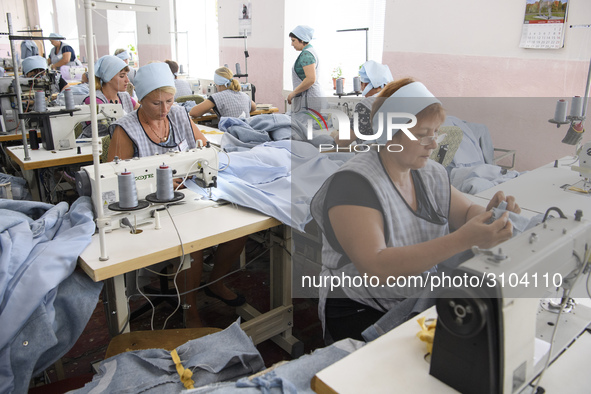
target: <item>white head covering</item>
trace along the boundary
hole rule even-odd
[[[372,88],[382,87],[389,82],[393,81],[393,77],[389,68],[387,65],[384,65],[372,60],[368,60],[370,61],[365,62],[359,71],[359,74],[361,82],[368,83],[362,94],[364,97]]]
[[[128,52],[127,51],[123,51],[115,55],[117,57],[123,60],[127,60],[130,59],[130,56]]]
[[[165,86],[175,87],[174,77],[167,63],[150,63],[138,69],[134,80],[136,93],[140,101],[148,94],[154,90]]]
[[[66,38],[56,33],[50,33],[49,36],[49,38],[53,38],[57,40],[64,39]]]
[[[304,25],[300,25],[296,27],[290,32],[293,34],[302,41],[306,42],[310,42],[313,39],[314,29],[308,26]]]
[[[37,69],[41,69],[45,70],[47,67],[47,60],[41,56],[35,55],[37,56],[32,56],[25,58],[22,62],[22,71],[25,76],[31,71]]]
[[[106,55],[97,60],[95,64],[95,75],[100,78],[103,83],[109,82],[117,74],[128,65],[121,59],[115,56]]]
[[[221,86],[225,86],[227,87],[231,82],[232,81],[216,73],[214,73],[214,83],[217,85]]]
[[[379,117],[384,118],[384,129],[381,134],[374,143],[385,145],[387,142],[386,122],[388,113],[406,113],[416,115],[431,104],[441,103],[421,82],[414,82],[400,88],[391,96],[386,99],[381,106],[372,119],[372,123],[374,134],[377,134],[379,130]],[[393,118],[391,122],[395,124],[407,124],[410,118]]]

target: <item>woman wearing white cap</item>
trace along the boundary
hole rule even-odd
[[[313,38],[314,29],[308,26],[303,25],[299,25],[290,32],[289,36],[291,40],[291,44],[297,52],[301,52],[296,60],[292,69],[292,75],[293,91],[288,95],[287,99],[288,103],[292,105],[292,111],[295,112],[308,108],[319,109],[323,107],[321,99],[323,96],[322,90],[318,81],[318,72],[319,58],[314,48],[309,43]]]
[[[361,86],[363,90],[362,94],[365,98],[355,105],[355,111],[358,115],[358,124],[359,132],[366,135],[373,134],[371,122],[371,112],[372,106],[378,94],[386,84],[393,81],[392,75],[388,66],[369,60],[363,64],[359,71]]]
[[[65,65],[70,66],[76,66],[81,64],[77,59],[74,49],[70,46],[63,43],[62,40],[65,38],[55,33],[50,33],[49,37],[54,39],[50,39],[50,41],[53,46],[51,49],[49,56],[48,63],[51,69],[59,70],[60,67]]]
[[[519,213],[520,209],[512,196],[506,198],[501,191],[496,194],[486,208],[471,202],[451,185],[445,168],[428,157],[437,146],[436,140],[439,127],[445,119],[445,113],[439,101],[419,82],[407,78],[387,84],[375,103],[373,121],[374,131],[381,149],[359,153],[329,178],[314,197],[311,204],[312,215],[322,229],[327,241],[323,246],[321,275],[331,283],[331,276],[362,279],[367,274],[367,281],[352,280],[360,286],[343,286],[331,291],[321,287],[319,307],[319,316],[323,323],[327,340],[336,340],[347,337],[362,339],[361,332],[379,319],[387,312],[398,323],[406,320],[426,305],[416,302],[425,292],[422,286],[395,287],[390,284],[400,277],[436,275],[437,264],[476,245],[482,248],[489,248],[510,238],[513,229],[506,213],[488,225],[492,215],[491,209],[503,201],[507,201],[507,209]],[[379,117],[386,118],[388,113],[403,113],[416,115],[416,125],[395,130],[389,141],[384,131],[386,121],[380,126]],[[399,124],[406,124],[413,118],[406,117],[392,120]]]
[[[131,57],[128,51],[122,48],[118,48],[120,49],[115,50],[114,55],[118,57],[124,61],[128,66],[131,58]],[[132,85],[133,85],[135,77],[137,70],[133,68],[130,67],[130,71],[128,73],[128,77]]]
[[[46,73],[47,63],[45,58],[38,55],[34,56],[30,56],[24,59],[21,66],[24,76],[28,78],[37,78],[45,76]],[[59,78],[56,82],[56,92],[61,91],[66,85],[67,87],[67,82],[62,78],[60,73]]]
[[[167,63],[151,63],[139,68],[136,77],[136,91],[141,105],[138,109],[115,122],[107,160],[112,161],[116,156],[122,159],[148,156],[167,153],[170,149],[183,151],[196,147],[196,139],[205,144],[207,140],[191,120],[183,107],[173,105],[175,92],[174,77]],[[214,258],[214,267],[209,280],[214,281],[228,273],[233,263],[238,259],[246,241],[245,237],[218,245]],[[244,296],[236,294],[224,285],[222,281],[218,281],[206,288],[206,294],[219,299],[231,306],[239,306],[245,303]],[[200,282],[203,256],[201,251],[190,254],[195,262],[187,274],[189,276],[187,283],[191,286],[198,286]],[[194,306],[187,311],[192,325],[200,325],[196,308],[196,291],[188,294],[188,302]],[[175,189],[181,180],[175,178]]]
[[[135,109],[139,108],[139,104],[126,92],[129,81],[127,75],[129,68],[125,62],[116,56],[107,55],[100,58],[95,64],[95,74],[96,102],[99,104],[121,104],[125,114],[132,112]],[[88,122],[79,138],[86,138],[91,137],[91,129],[90,124]],[[103,125],[99,123],[99,136],[103,136],[108,134],[108,129]],[[86,97],[83,102],[85,104],[90,104],[90,97]]]
[[[216,70],[214,76],[214,82],[217,86],[217,92],[213,94],[206,100],[195,106],[190,110],[189,115],[193,117],[198,117],[212,110],[220,117],[250,117],[251,112],[256,110],[256,105],[247,94],[241,91],[240,83],[235,79],[233,79],[233,73],[228,67],[221,67]]]

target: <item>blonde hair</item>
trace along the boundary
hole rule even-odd
[[[241,91],[241,87],[239,82],[235,79],[233,79],[233,73],[229,68],[225,67],[220,67],[222,68],[218,68],[215,72],[216,74],[225,78],[231,81],[230,86],[229,84],[228,88],[234,91]]]
[[[126,52],[126,50],[122,48],[118,48],[120,49],[116,49],[114,53],[115,56],[123,52]]]

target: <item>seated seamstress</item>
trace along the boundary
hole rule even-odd
[[[46,74],[47,64],[47,60],[40,56],[36,55],[25,58],[22,62],[22,71],[24,76],[28,78],[43,78]],[[59,73],[56,81],[55,92],[53,93],[59,93],[63,88],[67,86],[67,83],[62,77]]]
[[[214,76],[214,82],[217,86],[217,92],[213,94],[206,100],[197,105],[190,110],[189,115],[193,117],[198,117],[212,110],[216,113],[218,117],[239,117],[243,115],[250,118],[250,112],[256,111],[256,103],[245,93],[241,91],[241,86],[237,79],[233,79],[233,72],[226,67],[221,67],[216,70]]]
[[[100,58],[95,64],[96,103],[101,104],[120,104],[125,114],[129,113],[138,108],[139,104],[126,91],[129,83],[128,74],[129,68],[123,60],[115,56],[107,55]],[[87,122],[83,129],[83,131],[79,138],[88,138],[92,136],[90,122]],[[98,124],[99,136],[104,136],[108,134],[108,129],[104,124]],[[91,97],[86,97],[82,103],[89,104]]]
[[[350,337],[362,340],[361,332],[388,312],[399,314],[402,322],[414,313],[418,295],[424,294],[422,287],[388,287],[393,278],[420,275],[425,278],[435,274],[437,264],[476,245],[481,248],[490,248],[511,238],[512,226],[507,213],[491,223],[491,209],[506,200],[508,211],[521,212],[514,198],[499,192],[494,195],[486,208],[472,202],[452,186],[445,168],[428,157],[437,146],[436,140],[439,128],[445,118],[445,112],[439,101],[419,82],[406,78],[386,85],[374,104],[372,122],[375,135],[379,133],[379,117],[386,117],[387,113],[409,113],[416,116],[417,125],[404,131],[398,129],[389,141],[384,128],[376,143],[383,145],[381,149],[360,153],[346,163],[324,183],[312,200],[311,212],[328,241],[323,244],[321,277],[326,277],[324,283],[332,283],[331,277],[377,278],[379,282],[368,280],[365,288],[363,282],[352,279],[351,283],[362,283],[357,287],[339,287],[331,291],[325,287],[320,288],[319,314],[327,341]],[[394,123],[407,123],[409,119],[405,118]]]
[[[111,126],[114,127],[108,153],[108,160],[112,161],[116,156],[122,159],[163,154],[172,149],[186,150],[196,147],[196,139],[205,144],[207,140],[191,120],[183,107],[173,105],[175,91],[174,78],[167,63],[150,63],[138,69],[135,80],[135,86],[140,104],[140,108],[122,117]],[[248,237],[242,237],[219,245],[213,257],[214,266],[210,276],[210,284],[205,291],[207,295],[221,300],[231,306],[239,306],[245,303],[244,297],[231,291],[220,279],[229,272],[233,263],[237,261]],[[196,287],[200,284],[202,269],[203,253],[199,251],[190,254],[194,262],[186,274],[188,286]],[[188,310],[187,321],[190,326],[199,326],[200,322],[196,306],[196,292],[192,292],[187,295],[187,304],[194,306]],[[174,179],[175,189],[180,183],[182,179]],[[183,285],[185,281],[181,280],[179,285]]]

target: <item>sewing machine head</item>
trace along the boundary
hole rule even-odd
[[[113,211],[108,208],[109,205],[119,201],[118,180],[118,175],[125,171],[132,172],[134,176],[138,200],[144,200],[148,194],[155,193],[157,184],[156,169],[164,163],[171,168],[174,178],[182,178],[194,176],[194,181],[203,188],[217,187],[218,159],[217,151],[209,145],[205,147],[200,147],[183,152],[171,152],[164,154],[125,160],[117,160],[99,165],[102,208],[105,215],[113,218],[109,227],[111,229],[119,228],[121,219],[132,214],[136,216],[134,221],[140,223],[152,220],[149,208],[140,212],[127,212]],[[82,196],[92,196],[93,202],[97,201],[97,189],[94,169],[92,165],[83,167],[76,175],[77,192]]]
[[[41,131],[44,150],[58,150],[71,149],[76,146],[75,127],[82,122],[90,121],[90,105],[75,106],[75,110],[66,110],[65,107],[50,107],[46,113],[38,113],[30,116],[38,119]],[[116,120],[123,116],[124,112],[120,104],[97,104],[97,120],[101,120],[106,119],[112,121]]]
[[[502,244],[500,249],[479,254],[459,266],[455,273],[465,279],[460,287],[449,288],[436,300],[438,319],[431,361],[430,374],[457,390],[467,393],[509,393],[518,392],[540,372],[547,357],[554,357],[560,354],[561,348],[553,349],[550,356],[548,351],[551,334],[547,332],[555,322],[556,316],[540,307],[540,298],[547,296],[549,290],[558,287],[571,288],[574,279],[583,267],[591,241],[591,223],[578,218],[572,219],[552,218]],[[584,306],[578,306],[577,316],[569,316],[564,325],[582,325],[564,330],[579,335],[591,321],[591,313]],[[562,345],[566,347],[574,338],[570,337],[563,340]],[[580,318],[581,322],[575,323]]]

